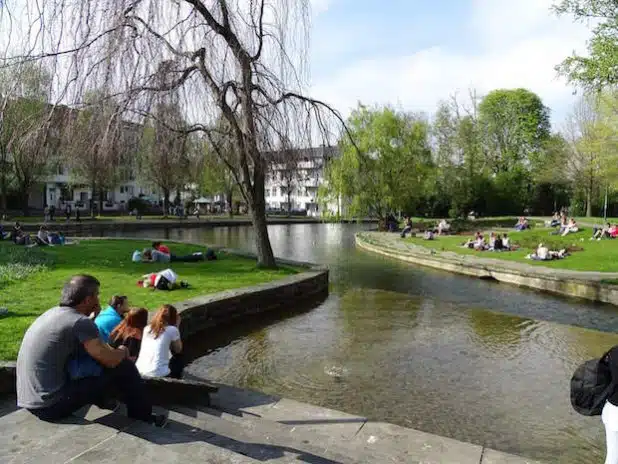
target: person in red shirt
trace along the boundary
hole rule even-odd
[[[164,245],[160,242],[153,242],[152,244],[152,248],[166,254],[170,255],[170,249],[165,245]]]

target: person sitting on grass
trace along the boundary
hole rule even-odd
[[[25,333],[17,357],[16,374],[17,405],[26,409],[44,421],[56,421],[67,417],[84,406],[94,404],[102,408],[115,409],[117,402],[108,400],[109,391],[117,391],[126,405],[129,417],[163,427],[166,422],[165,416],[154,416],[142,379],[134,364],[128,358],[128,350],[124,347],[115,350],[101,340],[96,326],[89,316],[100,309],[99,298],[100,283],[95,277],[87,275],[77,275],[70,278],[63,287],[59,306],[47,311],[37,318]],[[78,380],[71,380],[67,374],[67,365],[81,347],[104,368],[101,375],[84,377]]]
[[[405,224],[404,228],[401,233],[401,237],[404,238],[405,238],[408,233],[411,233],[412,229],[412,221],[410,217],[408,216],[406,216],[405,220]]]
[[[166,247],[168,246],[162,244],[160,241],[157,241],[152,243],[152,247],[153,249],[169,255],[171,254],[169,247]]]
[[[94,321],[98,329],[101,340],[108,344],[110,335],[115,328],[122,322],[124,316],[128,313],[129,309],[128,297],[115,295],[110,299],[109,304],[106,309],[105,309],[98,314]]]
[[[561,215],[557,212],[555,212],[550,222],[549,227],[553,227],[552,228],[559,226],[561,222]]]
[[[434,237],[434,232],[431,230],[427,230],[426,232],[425,230],[424,237],[423,235],[424,240],[434,240],[435,236]]]
[[[438,230],[438,235],[442,235],[448,233],[450,229],[450,224],[444,219],[443,219],[438,223],[437,232]]]
[[[49,234],[47,228],[47,227],[48,226],[42,225],[39,230],[36,236],[35,237],[35,243],[39,246],[48,246],[51,244],[49,238]]]
[[[520,217],[516,225],[515,226],[515,230],[520,231],[526,230],[529,229],[529,224],[526,218],[524,217]]]
[[[615,224],[614,224],[610,226],[609,233],[609,238],[614,239],[618,236],[618,226]]]
[[[601,240],[601,238],[609,238],[611,237],[610,233],[610,229],[611,227],[610,223],[607,223],[606,225],[601,228],[597,227],[593,227],[593,236],[589,239],[592,240]]]
[[[507,233],[504,233],[503,237],[502,238],[502,246],[504,250],[510,251],[511,249],[510,238],[509,238]]]
[[[488,246],[488,250],[490,251],[494,251],[495,249],[496,236],[495,232],[491,232],[489,237]]]
[[[17,245],[30,245],[31,242],[30,235],[25,233],[24,232],[19,222],[16,222],[12,229],[11,236],[11,240]]]
[[[569,222],[564,230],[561,235],[564,236],[568,235],[570,233],[575,233],[579,231],[577,224],[574,218],[570,218]]]
[[[121,346],[125,346],[129,353],[129,359],[134,362],[137,360],[140,350],[143,332],[148,323],[148,310],[144,308],[132,308],[126,315],[122,321],[111,333],[109,338],[111,347],[118,348]]]
[[[148,326],[144,329],[140,351],[136,364],[137,369],[142,375],[152,377],[162,377],[181,378],[184,364],[181,354],[183,347],[178,327],[180,326],[181,318],[174,306],[165,304],[159,309]]]

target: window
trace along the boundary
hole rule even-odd
[[[120,186],[120,193],[123,194],[124,192],[124,186]]]
[[[273,187],[272,190],[272,196],[276,196],[276,187]]]
[[[280,195],[282,196],[286,196],[287,194],[285,189],[282,185],[282,187],[280,187]]]

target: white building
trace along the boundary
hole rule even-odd
[[[273,162],[267,175],[265,185],[265,193],[267,208],[271,213],[282,212],[305,212],[310,216],[320,216],[325,212],[320,210],[318,202],[318,189],[324,182],[324,171],[327,161],[339,155],[338,147],[331,146],[327,147],[322,147],[298,149],[289,154],[287,159],[283,159],[279,162]],[[335,214],[340,211],[339,205],[328,205],[331,214]],[[279,153],[272,153],[271,156],[276,157]]]

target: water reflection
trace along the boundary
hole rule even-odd
[[[286,258],[324,263],[331,268],[332,292],[328,299],[310,312],[264,325],[230,333],[228,338],[213,337],[213,349],[189,366],[189,373],[244,387],[248,387],[460,439],[550,462],[575,463],[603,461],[603,434],[599,419],[579,416],[569,406],[569,379],[576,366],[584,360],[598,356],[618,341],[616,308],[549,296],[518,288],[419,268],[355,250],[353,233],[365,226],[313,225],[268,226],[275,254]],[[253,233],[250,226],[141,232],[141,236],[163,236],[253,250]]]

